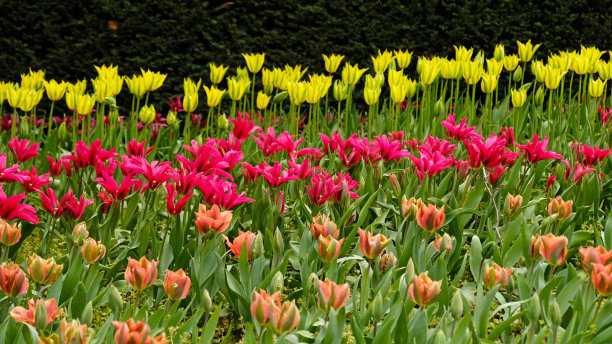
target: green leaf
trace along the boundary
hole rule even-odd
[[[75,288],[77,287],[80,282],[82,269],[82,259],[74,259],[72,263],[67,272],[64,279],[62,280],[60,296],[58,302],[59,306],[65,303],[73,293]]]
[[[83,283],[79,282],[76,292],[72,297],[70,303],[70,308],[71,312],[70,316],[73,318],[80,318],[82,312],[86,305],[88,300],[87,300],[85,287]]]
[[[480,239],[476,234],[472,238],[470,256],[470,269],[475,280],[476,281],[480,281],[481,266],[482,260],[482,247]]]
[[[200,339],[200,343],[211,343],[212,340],[215,334],[220,313],[222,306],[220,303],[208,320],[204,328],[203,334]]]

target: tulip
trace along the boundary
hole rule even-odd
[[[511,92],[512,104],[514,108],[518,108],[522,107],[525,103],[527,98],[527,90],[523,88],[519,89],[520,90],[512,89]]]
[[[440,68],[437,60],[420,59],[421,63],[421,70],[419,74],[420,78],[420,82],[425,86],[431,85],[437,78],[440,72]]]
[[[131,318],[126,321],[128,322],[113,321],[112,324],[115,328],[115,334],[114,339],[116,344],[150,344],[150,339],[149,335],[150,331],[150,327],[143,321],[135,321]]]
[[[550,264],[554,266],[562,265],[565,261],[565,257],[567,253],[567,249],[568,241],[567,237],[563,236],[556,236],[551,233],[545,235],[540,237],[541,244],[539,246],[539,254]]]
[[[380,261],[379,264],[379,271],[383,274],[395,267],[397,264],[397,259],[395,255],[391,252],[386,254],[382,256]]]
[[[191,280],[185,273],[183,269],[179,269],[179,270],[175,272],[168,269],[163,283],[166,294],[170,300],[180,300],[185,299],[189,291],[191,284]]]
[[[31,89],[27,89],[29,90],[24,90],[25,94],[25,97],[24,97],[19,105],[19,107],[22,111],[27,112],[32,111],[33,108],[38,105],[42,98],[43,91],[42,90],[38,90],[38,91]]]
[[[52,257],[44,261],[40,256],[36,255],[29,256],[29,262],[27,268],[28,273],[31,277],[34,282],[45,285],[49,285],[53,284],[62,273],[63,269],[63,265],[56,264],[55,259]]]
[[[553,90],[557,88],[566,73],[559,70],[555,68],[551,65],[547,65],[547,66],[543,68],[543,75],[545,84],[548,89]]]
[[[329,235],[325,238],[322,234],[318,239],[319,241],[319,252],[322,262],[326,263],[326,262],[337,259],[339,257],[341,250],[341,246],[344,240],[345,239],[336,240],[333,236]]]
[[[238,79],[235,77],[228,77],[227,80],[228,93],[230,97],[233,101],[239,101],[243,96],[245,92],[250,85],[250,81],[243,79]]]
[[[471,57],[473,53],[473,48],[467,49],[466,47],[462,46],[456,47],[458,46],[454,46],[455,52],[455,59],[462,62],[471,60]]]
[[[292,302],[286,301],[281,305],[277,304],[270,304],[270,322],[272,326],[276,333],[280,334],[286,332],[290,332],[298,326],[300,322],[300,313],[295,303],[295,300],[290,301]]]
[[[60,325],[60,342],[66,344],[87,344],[87,325],[81,325],[78,320],[73,320],[69,322],[64,318]]]
[[[378,49],[378,55],[375,57],[372,56],[371,58],[373,62],[374,71],[378,74],[382,74],[386,71],[393,60],[393,56],[392,53],[391,53],[386,50],[382,53]]]
[[[58,82],[54,80],[47,81],[43,81],[43,83],[48,99],[52,101],[58,101],[64,97],[66,91],[67,85],[64,81]]]
[[[332,54],[328,57],[327,55],[323,54],[324,64],[325,68],[328,73],[332,74],[336,72],[341,62],[345,56],[344,55],[340,55]]]
[[[167,74],[162,74],[159,72],[153,72],[149,70],[145,71],[141,68],[142,78],[143,78],[144,88],[146,92],[154,91],[161,87],[167,76]]]
[[[156,112],[154,106],[151,104],[152,105],[144,106],[140,109],[138,117],[140,121],[141,122],[146,125],[150,124],[155,120],[156,116]]]
[[[500,284],[500,286],[505,286],[508,284],[508,280],[509,276],[513,274],[513,270],[508,268],[502,268],[496,264],[491,265],[487,264],[485,268],[484,281],[484,285],[488,290],[492,289],[495,285]]]
[[[324,215],[320,214],[314,217],[313,216],[313,221],[310,227],[310,231],[314,238],[317,239],[322,236],[323,237],[332,236],[333,238],[337,238],[339,234],[337,227],[337,225]]]
[[[452,250],[452,240],[450,236],[446,233],[445,233],[441,236],[437,233],[435,233],[435,238],[433,242],[433,245],[436,250],[437,251],[441,253],[442,251],[446,251],[446,254],[450,254]]]
[[[342,101],[346,99],[348,95],[348,85],[344,84],[342,81],[338,80],[337,79],[334,83],[333,88],[333,95],[334,99],[338,101]]]
[[[463,78],[468,85],[473,85],[477,83],[480,79],[484,71],[482,64],[478,61],[463,61],[461,68]]]
[[[439,65],[440,67],[440,75],[445,79],[450,80],[454,80],[458,79],[461,75],[461,62],[456,60],[451,60],[443,59]]]
[[[89,233],[87,230],[87,226],[85,222],[81,222],[76,224],[73,228],[72,234],[72,238],[74,245],[79,246],[81,246],[85,240],[89,237]],[[49,193],[50,193],[52,189],[48,189]]]
[[[368,68],[359,69],[358,64],[352,65],[348,62],[346,62],[343,68],[342,73],[342,79],[343,83],[347,85],[354,86],[359,80],[363,74]]]
[[[486,73],[482,75],[481,80],[481,88],[484,93],[488,94],[493,92],[497,88],[498,82],[498,76],[493,74]]]
[[[603,265],[601,264],[593,264],[593,270],[591,276],[592,281],[595,288],[601,296],[606,297],[612,295],[612,264]]]
[[[258,92],[256,103],[258,109],[260,110],[264,110],[268,105],[270,101],[271,97],[263,92],[259,91],[261,92]]]
[[[259,72],[261,69],[263,65],[265,58],[265,53],[253,54],[245,54],[243,53],[242,55],[246,61],[247,67],[251,73],[255,74]]]
[[[498,44],[495,46],[494,53],[494,57],[496,61],[502,61],[505,55],[505,51],[504,46],[503,44]]]
[[[222,90],[218,89],[215,85],[212,85],[209,89],[205,84],[203,87],[205,91],[207,98],[207,105],[210,109],[211,108],[218,106],[220,103],[224,94],[225,94],[226,90]]]
[[[57,308],[57,300],[53,298],[45,301],[38,299],[35,301],[32,299],[28,300],[28,309],[20,306],[13,308],[10,312],[11,317],[18,322],[26,323],[36,328],[36,323],[39,322],[46,326],[50,324],[63,313],[62,310]],[[43,314],[44,318],[41,319],[37,317],[37,310],[39,307],[44,310]]]
[[[608,251],[602,246],[596,247],[583,247],[579,248],[579,252],[582,258],[582,264],[584,270],[589,276],[593,270],[593,264],[598,264],[607,265],[612,259],[612,250]]]
[[[524,62],[529,62],[533,57],[533,56],[538,48],[539,48],[541,44],[537,44],[533,46],[530,39],[528,42],[524,43],[517,41],[518,49],[518,57],[519,55],[521,61]]]
[[[16,244],[20,241],[21,237],[21,223],[15,223],[11,225],[7,222],[1,219],[0,220],[0,243],[8,247]]]
[[[158,276],[157,267],[158,263],[154,260],[150,261],[143,257],[139,260],[135,260],[131,258],[128,258],[128,265],[126,268],[124,275],[126,282],[136,290],[141,291],[152,285],[156,281]]]
[[[381,93],[381,89],[379,88],[365,88],[364,91],[364,98],[367,105],[374,105],[379,102],[378,101]]]
[[[435,205],[431,204],[426,205],[422,203],[417,212],[416,216],[416,220],[419,226],[428,232],[432,232],[438,229],[444,224],[445,219],[444,204],[439,210]]]
[[[100,241],[96,242],[93,238],[88,238],[83,244],[81,251],[84,260],[85,260],[90,264],[94,264],[104,257],[106,252],[106,248]]]
[[[401,70],[407,68],[411,61],[411,60],[413,53],[411,52],[399,50],[398,51],[394,51],[394,56],[398,66]]]
[[[504,213],[507,217],[511,217],[517,214],[520,210],[523,201],[523,197],[520,195],[512,196],[509,192],[505,199],[504,206]]]
[[[75,110],[77,114],[81,116],[85,116],[89,115],[92,111],[96,100],[94,96],[91,96],[87,94],[85,94],[77,96],[76,101],[76,106]]]
[[[401,202],[401,209],[402,217],[406,218],[410,221],[416,218],[416,215],[421,206],[422,202],[420,198],[416,200],[413,196],[408,200],[405,195],[404,197],[403,195]]]
[[[219,84],[223,79],[223,78],[229,67],[230,66],[224,67],[223,65],[217,66],[213,63],[209,63],[210,71],[210,79],[213,84]]]
[[[380,234],[372,235],[372,233],[359,229],[360,243],[360,250],[363,255],[368,259],[373,260],[380,256],[387,246],[391,243],[391,239],[387,239],[384,235]]]
[[[305,82],[291,82],[287,84],[287,90],[290,100],[293,105],[300,105],[306,100],[308,84]]]
[[[336,310],[345,306],[348,301],[350,297],[350,288],[348,283],[343,284],[339,285],[332,281],[328,279],[324,281],[318,281],[318,307],[325,312],[329,312],[332,308]]]
[[[405,100],[408,93],[408,89],[407,82],[400,82],[396,85],[391,85],[390,88],[390,92],[391,100],[396,104],[402,103]]]
[[[281,303],[280,299],[281,297],[281,293],[277,292],[271,295],[267,294],[266,290],[262,289],[258,292],[255,289],[253,292],[253,300],[251,306],[251,314],[253,318],[259,325],[264,326],[268,324],[270,320],[270,309],[273,304],[280,307]]]
[[[6,296],[10,298],[18,296],[24,294],[28,290],[29,286],[29,282],[25,274],[18,265],[9,262],[5,262],[0,265],[0,287]]]
[[[228,246],[233,253],[239,258],[241,254],[242,246],[246,243],[247,257],[248,261],[255,257],[252,254],[251,249],[253,242],[257,235],[250,231],[244,232],[239,230],[239,235],[234,240],[232,244],[229,240],[224,234],[223,236],[225,239]]]
[[[570,201],[564,201],[561,196],[557,196],[553,199],[551,198],[547,208],[549,215],[558,214],[558,220],[562,220],[567,218],[572,214],[572,209],[573,201],[569,200]]]
[[[421,273],[420,275],[414,276],[413,281],[410,285],[408,290],[410,295],[411,300],[422,307],[425,307],[433,302],[441,290],[441,281],[434,281],[428,277],[425,273]]]
[[[195,213],[196,217],[196,222],[195,222],[199,232],[203,235],[207,234],[212,230],[218,233],[224,232],[229,226],[231,222],[232,218],[232,210],[220,211],[219,205],[214,204],[208,211],[205,204],[199,204],[199,210]]]
[[[513,71],[518,68],[519,58],[517,55],[505,55],[502,61],[504,66],[504,69],[508,71]]]
[[[199,97],[197,92],[191,92],[189,93],[185,93],[183,99],[183,106],[184,110],[188,113],[192,113],[197,108],[199,101]]]
[[[590,78],[588,86],[588,91],[591,97],[596,98],[600,97],[602,95],[606,81],[599,79],[595,80]]]

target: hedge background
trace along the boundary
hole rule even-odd
[[[239,0],[225,2],[176,0],[142,1],[112,0],[54,0],[25,2],[17,0],[2,0],[0,4],[3,19],[0,23],[0,80],[18,81],[20,74],[32,69],[45,69],[48,77],[72,81],[96,76],[93,65],[117,64],[121,74],[132,75],[141,67],[169,74],[166,82],[154,98],[163,105],[167,96],[182,94],[182,79],[187,76],[208,78],[208,63],[212,61],[233,67],[244,64],[241,52],[266,52],[266,67],[299,64],[308,66],[310,71],[319,72],[323,70],[321,54],[338,53],[346,55],[349,61],[371,67],[370,57],[379,49],[408,49],[418,55],[454,55],[453,44],[461,44],[484,50],[490,57],[496,43],[506,44],[506,52],[516,52],[516,40],[544,43],[535,57],[544,58],[551,51],[580,49],[580,45],[594,45],[603,50],[612,48],[612,18],[610,14],[610,1],[562,0],[528,1],[495,0],[473,1],[400,1],[394,0],[362,1],[319,0],[306,2],[273,0],[269,1]]]

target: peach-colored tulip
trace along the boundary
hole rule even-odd
[[[277,292],[271,295],[267,294],[266,290],[262,289],[258,292],[253,290],[253,300],[251,306],[251,313],[253,318],[259,325],[264,326],[269,323],[270,319],[270,309],[271,305],[281,306],[281,293]]]
[[[523,201],[523,197],[520,195],[513,196],[509,192],[505,199],[504,206],[504,211],[505,215],[509,217],[513,216],[518,213],[521,207]]]
[[[44,260],[40,256],[36,255],[29,256],[29,262],[27,268],[28,273],[31,277],[34,282],[45,285],[49,285],[53,284],[62,273],[63,269],[63,265],[56,264],[54,257]]]
[[[191,284],[191,280],[185,273],[183,269],[179,269],[179,270],[175,272],[168,269],[163,283],[165,291],[167,295],[170,300],[179,300],[185,299],[189,291]]]
[[[571,215],[572,211],[573,201],[569,200],[570,201],[565,201],[560,197],[562,196],[558,196],[550,199],[548,206],[548,211],[549,215],[558,214],[558,220],[562,220],[567,218]]]
[[[135,260],[131,258],[128,258],[128,266],[127,266],[124,274],[126,282],[136,290],[142,291],[153,284],[157,280],[158,274],[157,267],[158,263],[154,260],[150,261],[143,257],[139,260]]]
[[[150,344],[151,339],[149,338],[150,328],[144,321],[135,321],[131,318],[126,321],[128,322],[113,321],[112,324],[115,328],[115,334],[114,339],[116,344]]]
[[[281,333],[290,332],[298,326],[300,322],[300,312],[295,303],[295,299],[291,301],[285,301],[282,305],[274,304],[270,304],[270,323],[274,329],[276,333],[281,334]]]
[[[379,269],[382,275],[388,271],[393,268],[397,265],[397,259],[395,255],[391,252],[386,254],[381,257],[379,264]]]
[[[605,297],[612,295],[612,264],[603,265],[601,264],[593,264],[593,270],[591,275],[591,279],[593,283],[595,288],[599,294]]]
[[[380,234],[372,235],[372,233],[359,229],[360,243],[360,250],[363,255],[367,258],[373,260],[379,257],[385,249],[391,242],[391,239],[387,239],[384,235]]]
[[[612,251],[607,251],[602,245],[597,247],[583,247],[579,248],[579,252],[582,258],[582,265],[585,272],[590,275],[593,270],[593,264],[598,264],[607,265],[612,259]]]
[[[87,238],[83,244],[81,251],[83,258],[90,264],[94,264],[104,257],[106,252],[106,248],[100,241],[96,242],[93,238]]]
[[[71,322],[67,322],[66,319],[63,319],[60,325],[60,339],[61,343],[78,344],[87,344],[87,325],[81,325],[78,320],[72,320]]]
[[[326,262],[337,259],[339,257],[341,250],[341,246],[344,240],[344,239],[337,240],[330,235],[326,237],[320,236],[319,239],[319,253],[322,261]]]
[[[416,219],[419,226],[428,232],[432,232],[438,229],[444,224],[445,219],[444,204],[439,210],[435,205],[431,204],[426,205],[422,203],[416,214]]]
[[[166,337],[165,333],[162,334],[157,336],[153,338],[151,338],[151,344],[169,344],[170,342],[170,340]]]
[[[0,243],[6,246],[11,246],[16,244],[20,241],[21,237],[21,224],[19,223],[10,224],[4,220],[0,219]]]
[[[484,280],[484,284],[487,289],[492,289],[495,285],[499,284],[502,286],[506,286],[508,283],[509,276],[511,276],[514,270],[507,268],[502,268],[497,264],[489,265],[488,263],[485,268]]]
[[[310,227],[310,230],[313,236],[317,239],[322,236],[323,237],[331,236],[335,239],[337,239],[339,232],[335,223],[325,216],[319,214],[313,218],[313,221]]]
[[[225,235],[224,237],[228,246],[233,253],[239,258],[240,256],[243,245],[246,241],[247,257],[250,261],[251,257],[251,245],[256,237],[256,234],[249,231],[243,232],[239,230],[239,235],[234,240],[232,244],[229,240]]]
[[[87,226],[85,222],[80,222],[74,226],[72,234],[73,243],[77,246],[81,246],[85,240],[89,237],[89,233],[87,230]]]
[[[212,231],[219,233],[224,232],[229,226],[232,220],[232,210],[221,211],[218,205],[214,205],[208,211],[205,204],[199,204],[199,210],[195,213],[196,217],[196,221],[195,222],[199,232],[203,235],[205,235]]]
[[[445,233],[441,236],[437,233],[436,232],[435,237],[433,244],[434,248],[439,252],[446,251],[446,254],[450,254],[452,250],[452,240],[450,236],[446,233]]]
[[[419,275],[414,277],[413,282],[409,287],[409,293],[412,300],[414,302],[422,307],[425,307],[433,302],[441,290],[441,281],[434,281],[428,277],[424,272]]]
[[[18,265],[9,262],[5,262],[0,265],[0,287],[6,296],[10,298],[18,296],[23,294],[27,291],[29,286],[29,282],[25,274]]]
[[[532,238],[530,246],[530,257],[535,260],[536,259],[540,257],[540,247],[542,244],[541,236],[539,234],[535,234]]]
[[[565,257],[567,253],[567,249],[568,241],[567,237],[563,236],[556,236],[551,233],[545,235],[540,237],[541,243],[539,250],[540,255],[550,264],[554,266],[562,265],[565,261]]]
[[[339,285],[332,281],[328,279],[324,281],[318,281],[318,307],[325,312],[329,312],[331,308],[336,310],[340,308],[345,306],[349,299],[350,295],[350,288],[348,283],[343,284]]]
[[[26,323],[32,326],[36,326],[36,321],[35,317],[37,308],[39,303],[42,302],[46,311],[47,320],[46,318],[45,322],[47,326],[62,314],[62,310],[57,308],[57,300],[53,298],[45,301],[38,299],[35,302],[32,298],[28,302],[28,309],[20,306],[13,308],[10,312],[11,317],[18,322]]]
[[[421,206],[422,202],[420,198],[416,200],[413,196],[409,199],[407,199],[405,195],[402,197],[401,204],[401,209],[402,217],[407,218],[409,219],[407,220],[413,220],[416,216],[417,213]]]

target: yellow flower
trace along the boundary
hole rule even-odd
[[[360,69],[358,68],[358,64],[352,65],[348,62],[346,62],[342,71],[342,81],[346,84],[352,86],[354,86],[359,80],[363,74],[367,69],[368,68]]]
[[[210,73],[210,79],[213,84],[219,84],[223,79],[229,67],[230,66],[224,67],[223,65],[217,66],[213,63],[209,63]]]
[[[461,67],[462,73],[464,79],[468,85],[473,85],[477,83],[480,79],[484,71],[483,67],[481,63],[477,61],[467,61],[463,62]]]
[[[544,71],[544,65],[542,61],[538,60],[533,60],[531,63],[531,71],[534,75],[537,81],[543,83],[545,78]]]
[[[37,90],[43,88],[44,77],[45,71],[41,70],[34,72],[30,69],[28,74],[21,74],[21,80],[20,87],[27,89],[33,89]]]
[[[14,83],[0,81],[0,104],[2,104],[7,98],[7,94],[9,89],[14,87]]]
[[[92,83],[96,100],[101,103],[104,103],[107,97],[110,96],[109,88],[109,84],[106,81],[106,79],[96,78],[97,79],[92,79]]]
[[[424,85],[429,85],[433,83],[437,78],[440,72],[439,64],[437,60],[432,60],[424,59],[421,61],[420,82]]]
[[[503,60],[502,60],[504,67],[506,71],[514,71],[517,67],[519,62],[519,58],[517,55],[513,54],[512,55],[508,55],[504,56]]]
[[[287,90],[287,86],[288,80],[287,71],[278,68],[274,68],[272,73],[273,75],[273,86],[281,90],[285,91]]]
[[[395,59],[399,68],[403,69],[408,67],[411,61],[412,56],[413,52],[398,50],[399,51],[394,51],[394,53]]]
[[[493,59],[488,59],[486,60],[487,66],[487,72],[494,75],[498,76],[500,75],[503,68],[503,63],[500,61]]]
[[[59,83],[53,79],[49,81],[44,81],[43,83],[48,99],[52,101],[57,101],[63,98],[65,94],[67,86],[63,80]]]
[[[183,109],[189,114],[193,112],[194,112],[198,105],[199,101],[199,97],[197,92],[188,92],[184,94],[183,101]]]
[[[84,79],[80,81],[78,81],[75,83],[74,84],[69,82],[67,84],[67,90],[71,90],[73,92],[78,94],[82,94],[86,92],[85,91],[87,85],[87,81],[88,80]]]
[[[553,90],[557,88],[558,87],[561,80],[565,74],[567,72],[562,72],[551,65],[548,65],[543,68],[544,80],[545,84],[548,89]]]
[[[19,108],[22,102],[23,102],[27,95],[27,90],[23,88],[19,88],[17,87],[19,86],[15,85],[13,87],[8,89],[7,92],[7,98],[9,105],[13,108]]]
[[[153,72],[149,70],[145,71],[141,68],[141,71],[146,92],[154,91],[161,87],[167,76],[167,74],[162,74],[159,72]]]
[[[334,99],[338,101],[342,101],[346,99],[348,95],[348,85],[344,84],[342,81],[338,80],[337,79],[334,83],[333,88],[333,95]]]
[[[386,71],[393,60],[393,56],[392,53],[386,50],[382,53],[378,49],[378,55],[375,57],[372,56],[371,58],[373,62],[373,66],[375,73],[380,74],[384,74],[385,70]]]
[[[239,101],[243,96],[246,90],[250,86],[250,81],[246,81],[245,79],[238,79],[235,77],[227,77],[227,83],[228,91],[230,98],[234,101]]]
[[[271,98],[272,97],[268,95],[263,92],[259,91],[257,97],[257,108],[260,110],[264,110],[268,105]]]
[[[577,74],[582,75],[586,74],[588,72],[589,66],[589,59],[587,56],[579,54],[573,53],[575,54],[571,54],[571,59],[570,70],[571,70]]]
[[[249,71],[254,74],[258,73],[261,69],[264,63],[265,57],[265,53],[253,54],[242,54],[246,62]]]
[[[599,78],[606,81],[610,79],[612,75],[612,62],[608,61],[609,62],[599,61],[598,66],[598,72]]]
[[[305,68],[302,72],[301,67],[301,65],[297,65],[293,67],[289,66],[290,65],[285,65],[285,71],[287,79],[287,82],[296,82],[300,80],[309,68]]]
[[[154,121],[156,117],[156,113],[155,109],[153,105],[147,105],[149,106],[144,106],[140,109],[138,117],[140,121],[141,122],[146,125],[150,124]]]
[[[381,88],[372,87],[368,87],[364,88],[364,98],[367,105],[373,105],[377,103],[379,99],[381,92]]]
[[[121,91],[123,85],[124,77],[124,76],[115,75],[107,79],[106,78],[108,94],[112,97],[116,97]]]
[[[481,88],[483,92],[487,94],[491,93],[497,88],[498,82],[498,76],[494,74],[490,74],[489,72],[482,74],[481,83]]]
[[[94,66],[94,67],[98,73],[98,77],[104,79],[110,79],[114,78],[118,76],[118,66],[113,66],[111,63],[111,65],[107,67],[106,65],[98,66]]]
[[[415,80],[409,79],[408,78],[406,83],[407,89],[407,97],[410,98],[414,97],[415,93],[416,93],[418,84]]]
[[[317,83],[313,82],[306,82],[306,94],[305,101],[309,104],[315,104],[316,102],[320,100],[319,92],[317,87]]]
[[[336,72],[341,62],[344,58],[346,56],[342,55],[337,55],[333,54],[329,57],[324,54],[321,56],[323,56],[325,68],[328,73],[332,74]]]
[[[529,62],[533,57],[538,48],[542,45],[541,44],[537,44],[533,46],[530,39],[527,43],[522,43],[518,41],[517,40],[518,50],[518,55],[521,61],[524,62]]]
[[[224,94],[225,94],[226,90],[222,90],[218,89],[214,84],[210,88],[205,85],[203,87],[207,96],[207,104],[209,108],[217,107],[220,103]]]
[[[589,73],[593,73],[597,71],[597,62],[598,62],[600,58],[604,53],[595,47],[588,47],[581,46],[581,55],[585,56],[588,60],[589,67],[588,71]]]
[[[471,57],[473,53],[473,48],[467,49],[466,47],[462,46],[456,47],[458,46],[454,46],[455,52],[455,60],[459,61],[460,62],[466,62],[471,60]]]
[[[132,79],[127,77],[125,81],[128,87],[128,88],[133,95],[139,98],[143,98],[142,97],[147,91],[145,84],[144,77],[142,76],[133,75]]]
[[[237,70],[235,78],[239,80],[245,80],[249,82],[250,85],[250,79],[248,70],[249,69],[238,66],[240,67],[237,67]]]
[[[399,83],[404,76],[402,70],[389,70],[388,76],[387,77],[389,86],[396,85]],[[366,75],[366,87],[368,87],[368,79]]]
[[[396,85],[391,86],[390,89],[390,96],[393,102],[397,104],[403,102],[406,98],[408,91],[408,86],[405,78],[404,81],[400,82]]]
[[[504,46],[503,44],[498,44],[495,46],[494,53],[494,59],[498,62],[502,62],[503,59],[505,55],[505,51]]]
[[[185,78],[184,81],[184,92],[185,94],[192,93],[197,93],[201,85],[202,81],[200,78],[196,84],[193,80],[189,78]]]
[[[525,103],[527,98],[527,89],[523,88],[522,88],[518,90],[514,89],[511,90],[511,94],[512,102],[514,108],[518,108],[522,107]]]
[[[287,89],[291,103],[298,106],[303,103],[306,99],[307,87],[307,82],[297,81],[299,82],[290,82]]]
[[[75,109],[78,115],[83,116],[89,115],[93,109],[93,108],[95,104],[96,98],[87,94],[82,94],[84,95],[78,95],[77,99],[76,100],[76,109]]]
[[[319,99],[323,98],[327,93],[332,83],[332,76],[321,74],[311,74],[313,75],[309,75],[310,83],[314,83],[316,91],[318,95]]]
[[[448,80],[453,79],[458,79],[461,75],[461,63],[455,59],[451,60],[443,59],[440,65],[440,74],[443,78]]]
[[[38,105],[38,104],[42,98],[43,91],[42,89],[38,90],[32,89],[26,90],[28,89],[24,89],[25,96],[19,105],[19,107],[22,111],[27,112],[32,111],[33,108]]]
[[[72,112],[76,111],[77,101],[80,95],[76,89],[72,88],[68,88],[65,95],[65,98],[67,106]]]
[[[265,88],[274,86],[274,73],[271,69],[263,68],[261,72],[262,72],[262,84]]]
[[[606,81],[599,79],[595,80],[591,78],[589,81],[588,87],[588,91],[591,97],[596,98],[600,97],[602,95]]]
[[[561,54],[553,55],[549,56],[548,60],[548,64],[550,64],[554,67],[564,72],[568,72],[571,62],[571,58],[569,54],[567,53],[563,53]]]

